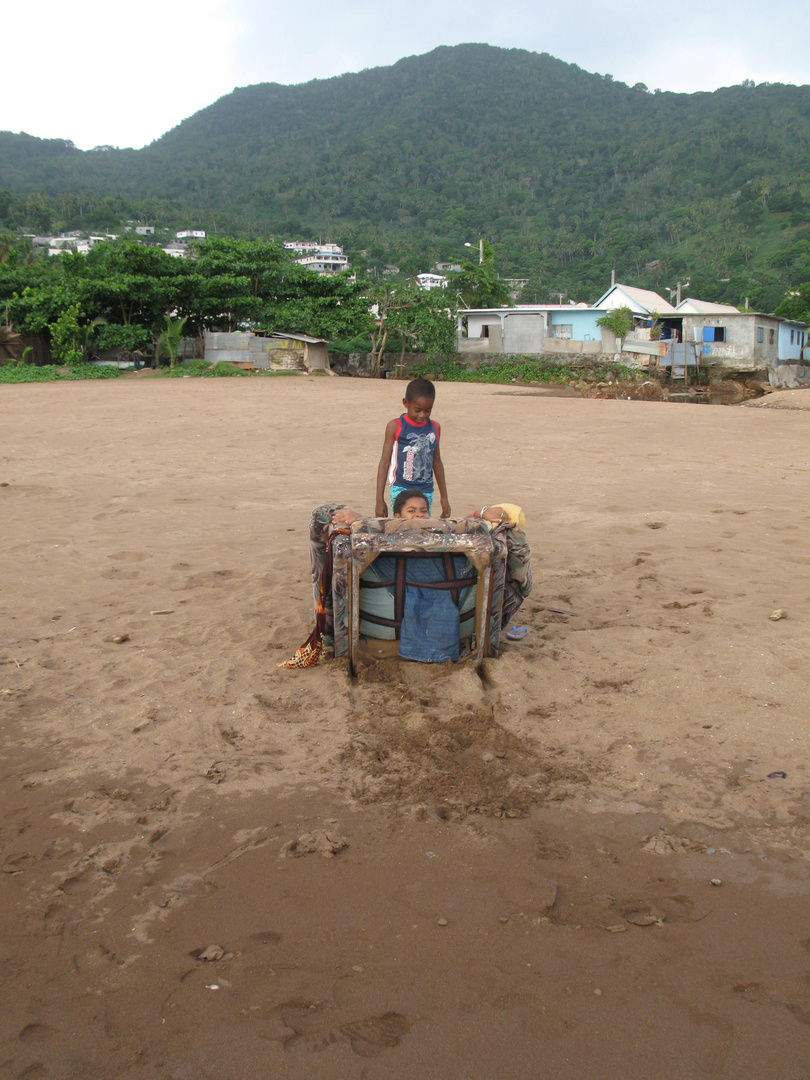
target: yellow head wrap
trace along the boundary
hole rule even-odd
[[[500,506],[507,516],[510,522],[520,528],[524,527],[526,520],[525,515],[521,507],[515,504],[503,502],[496,502],[491,505]]]

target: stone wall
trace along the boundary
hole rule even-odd
[[[767,368],[769,385],[774,388],[793,388],[810,387],[810,366],[799,364],[776,364]]]

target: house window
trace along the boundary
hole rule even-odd
[[[775,332],[773,328],[769,328],[769,344],[772,345],[774,344],[774,334]]]
[[[757,343],[763,343],[764,339],[764,331],[762,327],[757,329]]]
[[[555,324],[552,329],[552,334],[553,338],[571,340],[573,337],[573,324]]]
[[[795,330],[791,329],[790,336],[790,342],[792,346],[794,343],[794,331]]]
[[[704,327],[703,332],[703,338],[704,342],[725,342],[726,338],[725,335],[726,331],[726,327]]]

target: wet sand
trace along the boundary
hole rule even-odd
[[[729,408],[553,397],[521,388],[439,384],[436,410],[454,512],[506,499],[523,505],[534,554],[534,593],[518,614],[530,633],[482,668],[385,664],[354,680],[339,660],[303,672],[278,669],[312,628],[307,533],[310,508],[336,498],[369,512],[385,421],[397,413],[405,384],[310,378],[157,381],[0,387],[2,561],[0,611],[0,1077],[102,1079],[426,1078],[430,1080],[691,1080],[702,1077],[806,1080],[810,1050],[810,845],[808,628],[810,624],[810,418],[794,406]]]

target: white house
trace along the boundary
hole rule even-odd
[[[427,273],[416,274],[416,281],[422,289],[429,290],[436,288],[443,288],[447,286],[447,277],[439,274]]]
[[[607,311],[622,307],[628,307],[635,316],[648,317],[655,315],[674,314],[676,310],[671,304],[658,294],[653,291],[632,287],[617,283],[601,296],[592,306],[601,310]]]
[[[341,253],[322,250],[318,251],[295,260],[301,266],[323,276],[331,276],[342,272],[348,269],[348,258]]]
[[[323,252],[332,254],[343,255],[343,250],[341,246],[334,244],[323,244],[313,241],[284,241],[283,246],[286,250],[297,252],[302,254],[308,252]]]

